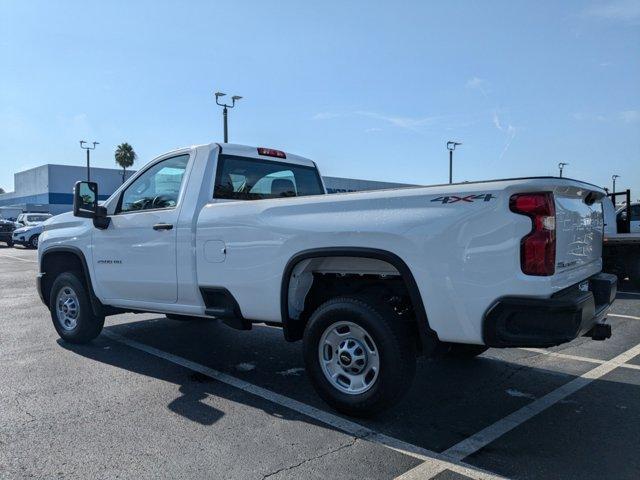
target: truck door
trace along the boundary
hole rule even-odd
[[[105,299],[120,300],[134,300],[138,302],[173,303],[177,300],[176,228],[180,206],[180,195],[189,158],[188,153],[163,159],[151,165],[122,192],[108,228],[103,230],[95,229],[93,239],[93,262],[98,294]]]

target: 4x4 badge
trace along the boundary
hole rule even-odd
[[[451,195],[449,196],[442,196],[432,199],[431,202],[439,202],[445,204],[460,202],[467,202],[472,203],[477,200],[482,200],[486,202],[498,197],[496,197],[491,194],[472,194],[474,195],[460,196]]]

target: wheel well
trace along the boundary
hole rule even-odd
[[[328,299],[343,295],[365,296],[389,303],[398,315],[400,321],[406,321],[415,326],[417,346],[422,350],[429,344],[435,344],[428,337],[437,338],[435,332],[429,328],[421,296],[412,274],[404,262],[393,253],[372,249],[353,248],[303,252],[292,259],[285,270],[282,286],[282,314],[285,337],[289,342],[301,339],[307,322],[314,310]]]
[[[41,267],[41,273],[45,273],[42,279],[42,294],[46,305],[50,305],[50,298],[51,288],[56,278],[60,273],[67,272],[75,273],[84,286],[87,287],[87,281],[85,275],[84,266],[77,254],[65,251],[47,253],[43,257]]]

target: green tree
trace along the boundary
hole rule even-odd
[[[6,193],[4,189],[1,187],[0,188],[0,194],[2,194]]]
[[[132,166],[137,157],[137,155],[133,149],[131,145],[125,142],[117,146],[115,153],[115,162],[123,168],[122,179],[122,183],[124,183],[126,175],[126,169]]]

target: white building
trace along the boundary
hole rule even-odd
[[[71,210],[73,202],[73,187],[78,180],[86,180],[87,167],[51,164],[47,164],[14,174],[14,191],[0,195],[0,215],[8,219],[10,215],[2,213],[17,209],[25,212],[45,212],[57,214]],[[107,199],[122,183],[122,169],[97,168],[91,167],[91,180],[98,182],[100,189],[100,200]],[[127,171],[127,178],[134,172]]]

